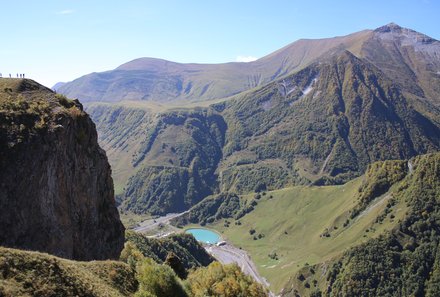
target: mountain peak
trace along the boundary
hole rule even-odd
[[[374,30],[375,32],[379,33],[383,33],[392,32],[401,33],[403,28],[397,24],[393,22],[392,22],[388,24],[380,27]]]
[[[410,45],[413,46],[417,46],[429,44],[436,42],[436,40],[424,34],[418,32],[411,29],[402,27],[394,23],[390,23],[374,30],[375,34],[376,32],[376,36],[383,40],[398,41],[401,45],[406,46]]]

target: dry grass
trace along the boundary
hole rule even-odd
[[[130,296],[135,292],[137,285],[134,274],[130,268],[125,263],[114,261],[103,261],[81,262],[68,260],[42,253],[25,251],[14,249],[0,247],[0,296]]]

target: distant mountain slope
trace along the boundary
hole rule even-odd
[[[247,193],[259,188],[276,189],[301,183],[330,184],[345,182],[361,174],[369,163],[379,160],[409,158],[416,155],[440,150],[440,112],[434,103],[409,92],[386,76],[382,71],[370,63],[356,57],[348,51],[340,50],[293,74],[254,90],[239,94],[227,101],[204,108],[175,110],[159,113],[150,110],[98,104],[90,106],[88,110],[102,132],[102,142],[112,144],[112,153],[125,163],[116,160],[116,168],[125,169],[123,176],[118,182],[126,186],[122,196],[124,208],[137,212],[165,213],[184,210],[208,195],[224,191]],[[120,136],[127,132],[127,137]]]
[[[224,190],[251,191],[261,182],[271,189],[297,183],[303,179],[324,183],[330,180],[337,183],[346,181],[363,172],[368,164],[378,160],[407,158],[422,153],[437,151],[440,147],[440,109],[412,94],[403,92],[400,87],[389,79],[375,66],[356,57],[346,50],[308,67],[295,74],[251,92],[238,96],[236,100],[231,100],[213,107],[225,109],[221,112],[228,124],[228,129],[225,146],[223,150],[225,161],[220,164],[222,175],[221,184]],[[284,177],[275,177],[267,172],[284,172]],[[283,180],[285,184],[275,184]]]
[[[79,260],[117,259],[124,245],[124,228],[120,220],[115,204],[111,171],[105,152],[98,145],[95,126],[78,101],[70,100],[31,80],[3,78],[0,82],[0,245],[10,247],[46,252],[63,257]]]
[[[334,51],[347,50],[360,58],[364,58],[383,71],[392,79],[411,92],[430,99],[440,104],[437,94],[440,90],[440,42],[427,36],[392,23],[372,31],[367,30],[340,37],[314,40],[302,39],[253,62],[245,63],[201,64],[184,64],[151,58],[140,58],[126,63],[111,71],[89,74],[58,87],[58,91],[72,98],[78,98],[83,102],[97,101],[114,102],[125,100],[137,100],[163,102],[179,101],[183,103],[190,101],[204,101],[227,97],[265,84],[302,68]]]
[[[53,85],[51,89],[55,91],[56,91],[62,86],[66,83],[64,82],[60,82],[56,83],[55,85]]]
[[[432,100],[436,105],[440,105],[440,42],[430,37],[407,28],[403,28],[395,24],[390,24],[376,29],[371,36],[362,45],[360,56],[373,64],[380,69],[391,79],[407,91],[420,96]]]
[[[331,49],[340,48],[349,49],[357,53],[360,49],[360,42],[370,35],[372,31],[363,31],[348,36],[331,38],[319,40],[299,40],[275,52],[256,61],[247,63],[201,64],[184,64],[151,58],[141,58],[126,63],[111,71],[89,74],[65,84],[57,89],[61,93],[73,98],[79,98],[81,102],[97,101],[112,102],[124,100],[145,100],[161,102],[177,101],[203,101],[227,97],[269,82],[291,72],[302,68]]]

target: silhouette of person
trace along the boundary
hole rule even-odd
[[[25,74],[23,74],[23,78],[25,78]]]
[[[11,74],[9,74],[10,79],[11,78]]]

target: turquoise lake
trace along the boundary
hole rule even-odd
[[[215,244],[220,241],[220,236],[215,232],[211,231],[207,229],[199,228],[193,228],[185,231],[187,233],[189,233],[193,235],[196,239],[197,240],[202,242],[211,244]]]

